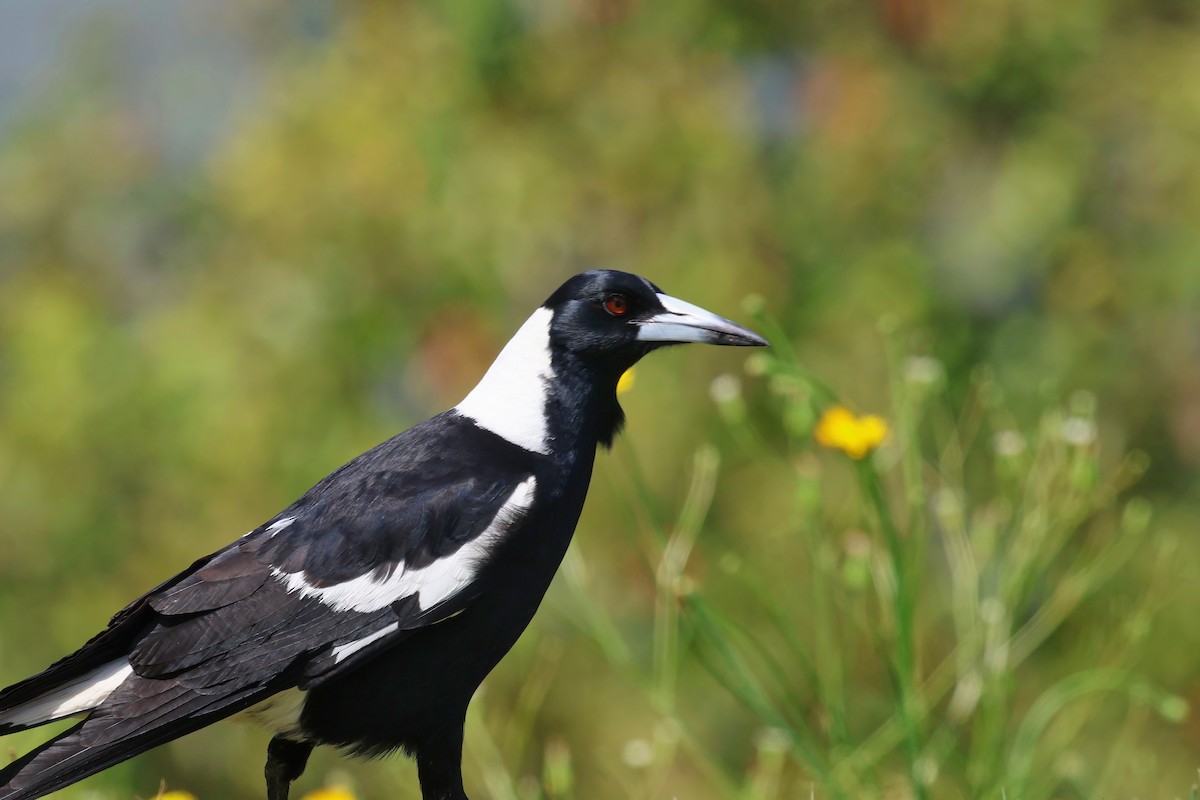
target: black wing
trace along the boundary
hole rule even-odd
[[[273,520],[219,553],[186,577],[148,597],[156,619],[134,645],[129,658],[137,675],[158,678],[174,676],[194,687],[278,682],[308,688],[416,630],[458,612],[475,594],[461,573],[477,567],[487,548],[478,540],[514,523],[532,501],[532,466],[521,455],[507,451],[501,459],[485,452],[495,437],[445,419],[433,432],[416,428],[361,456],[330,476]],[[478,437],[471,448],[447,441],[448,427],[460,437]],[[453,579],[434,580],[445,570],[454,568]]]
[[[440,415],[374,448],[328,476],[273,520],[141,597],[113,618],[108,628],[75,653],[40,674],[0,692],[0,731],[4,728],[4,712],[30,702],[111,661],[125,657],[140,678],[114,693],[107,702],[139,706],[138,697],[126,695],[165,681],[182,691],[241,697],[239,707],[290,686],[313,686],[420,628],[455,614],[476,595],[469,583],[432,601],[406,589],[404,575],[451,559],[486,531],[520,487],[530,487],[535,457],[451,415]],[[395,590],[395,594],[356,608],[329,601],[330,593],[355,581]]]
[[[129,665],[130,673],[96,705],[78,709],[90,713],[85,720],[0,771],[0,800],[32,800],[160,744],[243,710],[286,688],[315,686],[422,627],[446,618],[476,598],[476,585],[463,581],[441,585],[434,602],[422,602],[419,591],[405,593],[405,571],[431,568],[431,574],[488,535],[498,517],[506,526],[517,521],[527,504],[506,515],[502,510],[517,496],[531,504],[536,457],[449,415],[440,415],[371,450],[331,474],[275,519],[149,592],[117,614],[107,628],[78,651],[35,676],[0,692],[0,733],[31,727],[67,715],[46,699],[87,686],[96,670]],[[396,591],[394,597],[375,591],[369,603],[336,603],[355,582]],[[44,719],[29,713],[48,707]]]

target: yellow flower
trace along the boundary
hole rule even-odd
[[[885,420],[877,415],[858,416],[843,406],[833,405],[825,411],[814,430],[814,438],[823,447],[840,450],[855,459],[861,459],[874,450],[886,439],[889,429]]]
[[[616,388],[616,392],[618,396],[623,394],[631,390],[635,382],[635,368],[632,367],[623,373],[619,380]]]
[[[173,790],[159,794],[156,800],[197,800],[196,796],[186,791]]]
[[[343,787],[326,787],[309,793],[303,796],[302,800],[356,800],[356,796],[350,790]]]

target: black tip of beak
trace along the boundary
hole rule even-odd
[[[736,326],[739,330],[727,330],[719,332],[716,339],[710,342],[713,344],[728,346],[763,347],[771,346],[769,341],[760,335],[742,326]]]

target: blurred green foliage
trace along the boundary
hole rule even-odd
[[[625,400],[630,429],[599,467],[575,549],[533,627],[487,683],[468,725],[468,786],[486,797],[1181,797],[1195,780],[1200,657],[1196,468],[1200,447],[1200,16],[1186,0],[757,2],[483,2],[330,4],[307,35],[304,10],[263,0],[228,21],[266,65],[256,100],[196,163],[171,160],[153,116],[123,94],[120,32],[65,53],[61,78],[7,126],[0,156],[0,683],[21,678],[77,646],[132,596],[272,515],[334,466],[399,429],[458,401],[525,315],[570,273],[593,266],[632,269],[687,299],[739,319],[762,313],[777,348],[738,379],[744,355],[695,347],[654,356]],[[224,725],[177,742],[64,793],[63,798],[152,796],[162,777],[202,798],[259,797],[264,734]],[[853,407],[888,417],[895,435],[870,463],[816,451],[809,434],[830,393]],[[364,797],[414,797],[415,771],[403,759],[353,766],[323,753],[299,789],[348,782]],[[38,730],[4,740],[15,753],[43,740]]]

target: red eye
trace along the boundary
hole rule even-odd
[[[624,316],[628,313],[628,302],[626,297],[621,294],[612,294],[604,302],[604,308],[610,314],[617,317]]]

